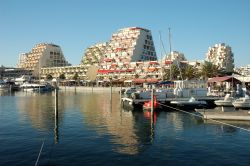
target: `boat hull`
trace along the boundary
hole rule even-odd
[[[234,102],[233,105],[235,108],[241,108],[246,109],[250,109],[250,103],[239,103],[241,102],[237,103],[239,102]]]
[[[218,106],[232,107],[233,107],[232,101],[226,101],[222,100],[224,101],[218,100],[213,102]]]

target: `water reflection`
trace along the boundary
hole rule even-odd
[[[49,131],[49,130],[54,128],[55,126],[55,108],[54,93],[38,94],[40,93],[27,93],[22,92],[14,94],[19,97],[19,100],[16,100],[20,115],[21,120],[24,122],[28,120],[34,128],[44,131]],[[58,109],[62,112],[64,111],[64,102],[58,102],[60,103]],[[63,113],[61,113],[58,116],[59,122],[60,120],[61,122]]]
[[[205,125],[206,124],[210,124],[211,126],[211,124],[216,126],[218,130],[216,131],[220,131],[222,133],[234,133],[239,132],[241,128],[245,129],[250,131],[250,123],[249,121],[245,121],[229,120],[219,120],[215,121],[209,120],[204,120]],[[220,122],[222,123],[219,123]],[[226,125],[227,124],[229,125]]]
[[[80,112],[82,117],[82,126],[95,131],[100,137],[104,137],[108,135],[113,151],[124,154],[128,154],[132,155],[137,154],[147,149],[152,145],[159,135],[163,138],[173,137],[174,139],[178,139],[185,130],[189,128],[195,127],[198,125],[203,124],[203,121],[198,120],[194,117],[180,112],[155,112],[152,116],[150,112],[136,111],[128,111],[121,108],[120,106],[119,93],[113,93],[112,102],[110,99],[109,93],[86,93],[66,92],[59,92],[59,109],[58,119],[55,115],[54,98],[54,93],[42,94],[30,94],[24,93],[16,94],[19,98],[17,101],[17,108],[18,106],[21,117],[25,121],[29,121],[34,128],[45,131],[53,129],[54,133],[54,142],[58,144],[59,136],[65,134],[60,132],[59,127],[65,117],[63,117],[66,110],[68,115],[73,116],[73,119],[77,118],[78,114],[74,114]],[[228,132],[235,132],[235,130],[231,128],[226,128],[223,125],[223,131]],[[73,114],[69,114],[69,112],[73,112]]]
[[[141,145],[150,143],[151,128],[149,119],[145,119],[142,112],[134,112],[128,111],[121,109],[119,101],[119,94],[113,94],[112,98],[112,102],[110,104],[110,97],[108,93],[104,94],[88,93],[90,94],[84,94],[78,99],[78,103],[81,111],[84,118],[84,124],[88,125],[95,128],[97,132],[101,135],[106,135],[108,132],[111,136],[111,142],[116,145],[113,150],[120,153],[133,154],[138,153],[143,146]]]

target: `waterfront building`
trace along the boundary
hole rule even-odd
[[[219,67],[219,69],[224,70],[226,72],[232,72],[234,68],[234,54],[233,54],[230,46],[226,45],[224,44],[226,43],[221,43],[219,44],[215,44],[215,46],[213,47],[209,47],[208,52],[206,54],[206,61],[211,62]]]
[[[23,75],[32,75],[32,72],[29,70],[24,69],[20,68],[10,67],[1,66],[0,69],[0,79],[7,78],[15,78],[19,77]]]
[[[131,27],[118,30],[116,33],[112,34],[110,41],[103,43],[93,45],[86,49],[81,62],[83,64],[104,63],[108,62],[112,62],[121,63],[126,62],[131,63],[129,62],[146,61],[153,61],[157,60],[153,39],[151,31],[143,28],[137,27]]]
[[[240,67],[241,68],[235,68],[235,71],[244,76],[250,76],[250,64],[248,64],[248,65]]]
[[[187,61],[183,53],[177,51],[173,51],[167,55],[165,55],[165,56],[161,61],[161,65],[166,71],[166,69],[168,70],[170,69],[172,64],[173,64],[179,67],[180,68],[181,68],[187,65],[188,62]]]
[[[173,62],[176,61],[180,62],[181,61],[186,61],[186,59],[183,53],[177,51],[173,51],[165,57],[165,60],[169,60]]]
[[[32,71],[34,76],[38,76],[40,68],[45,67],[52,67],[67,66],[71,65],[65,60],[65,58],[61,49],[60,46],[53,44],[43,43],[42,43],[35,45],[30,52],[26,53],[22,53],[19,58],[18,67],[21,68]]]
[[[136,78],[160,78],[162,73],[161,72],[161,66],[159,62],[155,61],[149,61],[145,62],[130,62],[132,63],[124,62],[117,63],[111,62],[102,63],[99,67],[98,65],[97,78],[98,80],[109,79],[121,79],[126,80]],[[79,79],[88,80],[87,74],[88,70],[91,65],[87,64],[87,65],[68,66],[60,67],[49,67],[41,68],[41,78],[46,78],[48,74],[49,76],[50,74],[53,78],[57,78],[61,76],[60,75],[64,74],[67,80],[68,79],[72,79],[76,73],[79,77]]]
[[[183,53],[176,51],[172,51],[170,54],[166,55],[164,59],[165,63],[165,65],[169,66],[169,64],[181,65],[179,64],[183,61],[187,61],[187,60],[184,55]]]
[[[62,74],[64,75],[66,79],[72,79],[76,73],[80,79],[84,79],[86,78],[86,74],[88,70],[89,66],[90,65],[77,65],[75,66],[70,66],[52,67],[47,67],[41,68],[41,78],[45,78],[49,75],[50,75],[54,78],[59,78]]]
[[[108,44],[109,43],[106,42],[102,43],[98,43],[92,46],[88,47],[85,51],[85,52],[81,61],[81,64],[85,65],[90,64],[98,64],[103,60],[105,52],[107,48]]]

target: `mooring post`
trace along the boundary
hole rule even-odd
[[[57,83],[56,81],[55,90],[55,119],[54,119],[55,121],[54,126],[55,124],[54,129],[54,138],[55,144],[58,143],[58,88]]]
[[[93,92],[93,85],[94,87],[93,82],[91,82],[92,88],[92,94]]]
[[[76,94],[76,83],[75,81],[75,85],[74,88]]]
[[[151,85],[151,115],[153,115],[154,107],[154,89]]]
[[[122,86],[120,86],[120,105],[122,102]]]
[[[56,85],[55,90],[55,115],[59,114],[58,113],[58,88]]]
[[[9,87],[10,95],[12,92],[12,85],[10,85]]]
[[[110,82],[110,100],[112,103],[112,79]]]

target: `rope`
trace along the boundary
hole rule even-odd
[[[158,104],[159,104],[166,107],[179,111],[184,113],[189,114],[193,116],[199,117],[203,119],[204,119],[204,117],[201,115],[197,115],[197,114],[186,111],[176,108],[163,104],[162,104],[158,102]],[[214,122],[229,126],[240,129],[246,131],[250,132],[250,130],[242,127],[237,126],[227,123],[216,120],[210,118],[206,118],[208,120],[214,121]]]
[[[36,161],[35,166],[37,166],[38,163],[40,158],[41,153],[43,149],[44,144],[44,140],[43,142],[40,149],[38,156]]]

